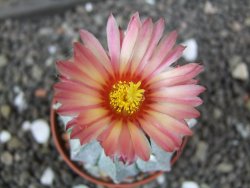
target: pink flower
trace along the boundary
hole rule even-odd
[[[76,42],[74,45],[74,54],[72,60],[58,62],[57,67],[60,74],[60,82],[55,85],[55,100],[62,104],[57,112],[62,115],[75,116],[75,118],[67,124],[67,129],[72,128],[71,137],[80,139],[81,144],[85,144],[95,139],[99,141],[103,148],[106,154],[112,158],[117,157],[121,160],[127,163],[131,163],[138,157],[145,161],[149,160],[151,152],[151,146],[149,141],[149,137],[158,145],[167,152],[178,150],[182,142],[182,137],[193,134],[186,124],[185,119],[196,118],[201,114],[195,108],[203,102],[198,95],[204,91],[204,87],[197,85],[197,80],[193,79],[204,69],[202,65],[192,63],[181,66],[172,66],[180,58],[185,47],[180,45],[175,45],[177,34],[175,30],[162,38],[164,27],[164,22],[162,18],[155,23],[149,17],[145,21],[141,21],[137,12],[131,18],[126,32],[120,30],[112,14],[110,15],[107,25],[107,34],[108,52],[105,51],[100,43],[92,34],[85,30],[81,30],[80,34],[83,44]]]

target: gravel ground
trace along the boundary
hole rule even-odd
[[[29,126],[34,120],[41,119],[49,123],[49,109],[52,96],[52,84],[57,80],[54,64],[55,60],[70,57],[72,41],[78,40],[78,29],[85,28],[92,32],[105,44],[105,26],[108,15],[112,11],[115,15],[120,25],[125,28],[130,15],[138,9],[142,17],[151,16],[155,20],[160,17],[164,17],[168,24],[166,32],[176,28],[180,33],[179,42],[192,38],[196,40],[198,47],[198,62],[203,62],[206,68],[205,72],[200,77],[201,83],[206,86],[207,90],[202,96],[205,102],[200,108],[202,115],[195,129],[195,134],[190,140],[181,158],[170,173],[165,175],[164,181],[154,182],[143,187],[155,187],[180,188],[185,181],[194,181],[202,188],[250,188],[250,152],[249,148],[250,142],[250,84],[248,76],[250,68],[250,1],[246,0],[237,1],[231,0],[210,1],[182,0],[178,1],[170,0],[148,0],[126,1],[104,0],[81,5],[60,14],[43,15],[39,17],[16,20],[5,20],[0,22],[0,123],[0,131],[6,130],[11,135],[0,142],[0,188],[38,188],[42,187],[69,188],[82,183],[91,187],[97,187],[74,174],[62,160],[55,148],[51,136],[46,144],[39,144],[34,138],[31,131],[27,130]],[[47,168],[51,169],[54,176],[52,185],[47,186],[41,178]]]

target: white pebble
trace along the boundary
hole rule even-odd
[[[24,94],[23,92],[19,92],[17,96],[16,96],[14,100],[14,104],[17,108],[19,112],[21,112],[27,108],[27,104],[25,98],[24,99]]]
[[[45,28],[40,28],[38,32],[39,35],[46,36],[53,34],[53,29],[48,27],[43,27]]]
[[[93,10],[93,4],[89,2],[85,4],[85,10],[88,12],[92,12]]]
[[[250,135],[250,126],[249,125],[245,125],[241,123],[237,123],[236,125],[236,129],[238,132],[242,137],[242,138],[247,139]]]
[[[53,171],[49,166],[43,173],[40,179],[40,182],[44,185],[52,185],[54,179],[54,175],[55,176]]]
[[[31,129],[31,122],[29,121],[24,121],[22,124],[22,129],[23,131],[27,131]]]
[[[41,119],[39,119],[32,122],[31,127],[31,131],[34,138],[38,143],[43,144],[47,142],[49,138],[50,134],[50,129],[48,124],[45,120]]]
[[[241,80],[245,81],[243,80],[248,80],[248,76],[249,77],[247,65],[245,63],[241,63],[237,65],[235,69],[234,69],[232,73],[233,77],[237,79]]]
[[[52,107],[55,111],[56,110],[62,105],[60,103],[56,103],[52,105]]]
[[[15,86],[14,85],[13,90],[15,93],[20,93],[21,91],[20,87],[19,86]]]
[[[198,55],[198,47],[197,43],[195,39],[192,38],[187,40],[182,44],[185,46],[186,46],[186,48],[183,53],[183,56],[186,61],[192,61],[196,60],[196,59]]]
[[[196,182],[190,181],[186,181],[182,183],[182,187],[180,188],[199,188],[199,186]]]
[[[145,0],[146,2],[147,3],[151,5],[155,5],[155,0]]]
[[[194,127],[197,123],[197,119],[191,118],[193,119],[190,119],[186,121],[189,127],[190,128]]]
[[[216,14],[218,11],[218,9],[213,5],[212,4],[210,1],[206,1],[204,8],[204,12],[207,14]]]
[[[58,48],[54,45],[50,45],[48,48],[48,50],[51,55],[56,53],[57,49]]]
[[[157,177],[157,182],[161,185],[165,183],[165,178],[164,174],[161,175]]]
[[[90,188],[88,186],[84,185],[77,185],[75,186],[71,187],[73,188]]]
[[[4,143],[8,142],[11,138],[11,134],[7,131],[4,130],[0,132],[0,143]]]

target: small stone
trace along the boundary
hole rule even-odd
[[[214,7],[210,1],[206,1],[204,8],[204,12],[207,14],[215,14],[219,11],[218,10],[215,6]]]
[[[35,90],[35,96],[39,98],[43,98],[47,96],[47,91],[46,90],[42,88],[39,88]]]
[[[183,181],[181,188],[199,188],[199,186],[196,182],[192,181],[185,181],[184,183]]]
[[[96,188],[106,188],[104,186],[100,185],[96,185]]]
[[[33,121],[31,125],[31,131],[34,138],[37,142],[37,143],[42,144],[47,143],[50,135],[50,129],[48,124],[45,120],[41,119],[40,119]]]
[[[165,177],[163,173],[162,175],[158,176],[156,180],[157,180],[157,182],[161,185],[165,183]]]
[[[10,154],[12,153],[10,153],[6,151],[2,153],[1,156],[1,162],[4,164],[10,166],[8,165],[12,165],[13,161],[13,156]]]
[[[40,179],[40,182],[44,185],[52,185],[54,179],[54,175],[55,176],[53,171],[49,166],[43,173]]]
[[[38,81],[39,80],[42,78],[43,72],[40,67],[36,66],[38,65],[33,65],[32,70],[32,76],[34,79]]]
[[[4,86],[2,82],[0,82],[0,90],[1,92],[4,88]]]
[[[62,28],[65,34],[72,37],[75,35],[74,29],[73,31],[72,26],[65,22],[65,23],[62,24]]]
[[[73,186],[72,188],[90,188],[86,185],[75,185],[77,186]]]
[[[50,56],[47,60],[46,58],[45,64],[47,67],[51,66],[51,64],[52,66],[55,61],[55,59],[51,57]]]
[[[1,54],[0,55],[0,67],[4,67],[7,63],[7,59],[5,55]]]
[[[4,143],[8,142],[11,138],[11,135],[8,131],[4,130],[0,132],[0,143]]]
[[[60,103],[56,103],[52,105],[52,108],[55,110],[60,109],[58,108],[62,105]]]
[[[189,127],[190,128],[194,127],[197,123],[197,119],[193,118],[188,120],[187,119],[187,123]]]
[[[250,17],[247,17],[244,22],[244,23],[248,28],[250,25]]]
[[[93,17],[94,21],[97,26],[102,26],[104,22],[104,20],[103,16],[102,16],[98,14]]]
[[[25,111],[24,110],[27,108],[27,104],[25,99],[24,94],[23,92],[19,92],[17,96],[16,96],[14,100],[14,104],[19,112]]]
[[[145,0],[145,2],[151,5],[155,5],[155,0]]]
[[[45,36],[53,34],[53,29],[48,27],[43,27],[45,28],[40,28],[38,32],[39,35]]]
[[[48,48],[48,52],[52,55],[56,53],[57,51],[57,47],[54,45],[49,45]]]
[[[15,153],[14,156],[14,160],[17,162],[21,160],[21,156],[17,153]]]
[[[28,54],[26,58],[25,59],[26,64],[28,65],[32,65],[34,62],[34,58],[30,55]]]
[[[228,163],[222,163],[217,166],[217,171],[221,172],[222,173],[228,173],[232,171],[233,169],[233,165],[232,165]]]
[[[244,125],[241,123],[236,123],[236,129],[241,136],[241,137],[245,139],[249,137],[250,135],[250,126],[248,125]]]
[[[13,89],[14,93],[18,94],[19,93],[21,92],[21,88],[18,86],[14,86]]]
[[[187,40],[182,44],[185,46],[186,46],[186,48],[183,53],[183,58],[187,61],[192,61],[196,60],[196,59],[198,55],[198,47],[197,43],[195,39],[192,38]]]
[[[203,162],[206,160],[208,145],[206,142],[200,141],[199,143],[198,141],[197,150],[196,148],[195,158],[200,161]]]
[[[29,121],[24,121],[22,124],[22,129],[23,131],[27,131],[30,130],[31,126],[31,122]]]
[[[0,108],[1,113],[4,118],[8,119],[9,115],[10,115],[11,109],[9,105],[2,105]]]
[[[218,119],[222,117],[222,111],[218,108],[214,108],[213,115],[215,119]]]
[[[233,22],[232,26],[231,24],[232,29],[236,32],[240,32],[242,30],[242,26],[239,22],[235,21],[236,22]]]
[[[250,112],[250,99],[249,100],[248,99],[246,103],[246,107]]]
[[[22,146],[22,142],[16,137],[12,137],[11,139],[7,144],[8,149],[13,150],[20,148]]]
[[[200,186],[200,188],[210,188],[210,186],[204,183],[203,182]]]
[[[81,5],[77,5],[76,8],[76,12],[80,14],[85,13],[85,7],[84,7]]]
[[[226,38],[229,34],[229,31],[224,29],[220,31],[219,34],[222,38]]]
[[[88,12],[92,12],[93,10],[93,4],[89,2],[85,4],[85,10]]]
[[[248,80],[249,77],[247,65],[245,63],[242,63],[238,64],[235,68],[232,73],[232,76],[236,79],[242,80],[243,81]]]
[[[229,62],[230,68],[233,69],[239,64],[243,61],[242,60],[241,56],[235,55],[234,55],[230,58]]]

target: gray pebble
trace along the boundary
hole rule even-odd
[[[6,166],[12,165],[13,161],[13,156],[11,155],[12,154],[7,151],[6,151],[2,153],[1,156],[1,162],[6,165],[8,165]]]
[[[5,67],[3,66],[7,65],[8,60],[7,59],[5,55],[1,54],[0,55],[0,67]]]

